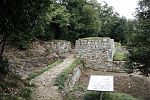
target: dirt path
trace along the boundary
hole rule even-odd
[[[36,85],[36,87],[33,91],[33,100],[62,100],[61,94],[59,93],[58,88],[57,86],[53,86],[54,82],[52,81],[55,80],[58,75],[73,62],[75,59],[73,55],[69,55],[64,61],[64,62],[60,64],[45,72],[41,75],[38,77],[37,77],[31,81]]]

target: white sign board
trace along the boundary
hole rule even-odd
[[[91,75],[89,83],[88,88],[87,90],[98,91],[114,91],[114,81],[113,76],[103,76],[95,75]]]

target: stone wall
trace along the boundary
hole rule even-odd
[[[36,70],[38,70],[38,69],[46,66],[56,61],[61,58],[54,52],[52,52],[51,48],[47,47],[49,46],[48,43],[50,42],[36,41],[34,42],[33,42],[27,50],[20,50],[14,47],[6,46],[5,53],[4,53],[6,58],[7,56],[9,63],[9,70],[17,74],[23,78],[25,78],[31,73]]]
[[[81,64],[75,68],[74,69],[73,71],[69,76],[65,84],[65,86],[64,90],[66,93],[73,90],[73,88],[77,81],[79,81],[82,71],[83,65]]]
[[[68,53],[70,51],[71,47],[71,43],[67,41],[57,40],[53,41],[46,41],[48,42],[42,41],[37,41],[33,42],[27,50],[20,50],[14,47],[9,46],[9,45],[4,48],[6,48],[5,51],[4,56],[8,58],[9,62],[9,67],[10,71],[11,71],[19,75],[23,78],[26,78],[29,74],[38,69],[46,66],[60,59],[62,59],[59,54],[62,53]]]
[[[50,45],[49,49],[50,48],[55,52],[59,54],[63,54],[68,53],[71,51],[71,42],[63,40],[57,40],[50,42],[50,43],[49,47]]]
[[[112,67],[113,56],[115,52],[114,41],[113,39],[108,38],[104,37],[104,38],[97,37],[93,37],[91,38],[86,38],[77,40],[75,46],[75,53],[77,57],[81,57],[83,59],[84,65],[85,67],[90,68],[107,68]]]

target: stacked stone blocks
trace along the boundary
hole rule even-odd
[[[113,56],[115,52],[114,41],[114,40],[109,38],[103,37],[105,38],[92,37],[94,38],[88,38],[80,39],[76,41],[75,49],[75,53],[77,57],[81,57],[83,59],[84,65],[85,67],[90,68],[101,68],[112,67]]]

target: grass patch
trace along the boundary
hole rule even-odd
[[[32,100],[32,88],[30,87],[26,87],[22,89],[20,96],[24,98],[26,100]]]
[[[29,80],[33,79],[38,76],[40,75],[46,71],[47,71],[51,68],[61,63],[63,61],[61,60],[59,61],[57,61],[53,63],[52,64],[42,68],[37,71],[34,72],[30,74],[29,75],[27,79]]]
[[[56,80],[56,84],[55,85],[59,86],[59,89],[63,89],[64,87],[64,85],[66,81],[68,78],[69,74],[71,74],[71,73],[75,67],[81,63],[81,59],[79,58],[77,58],[74,62],[70,64],[68,68],[63,71],[57,78]]]
[[[127,55],[123,50],[122,52],[122,48],[121,43],[115,42],[115,47],[117,50],[114,55],[113,60],[116,61],[126,61],[127,59]],[[118,50],[119,48],[119,52]]]
[[[103,94],[103,98],[102,96],[103,100],[139,100],[129,95],[122,93],[112,93],[104,92]],[[84,100],[99,100],[100,98],[99,97],[99,93],[97,92],[89,92],[84,96]]]
[[[125,53],[123,52],[116,52],[114,55],[113,60],[116,61],[126,61],[127,58]]]
[[[121,48],[121,43],[115,42],[115,48]]]

